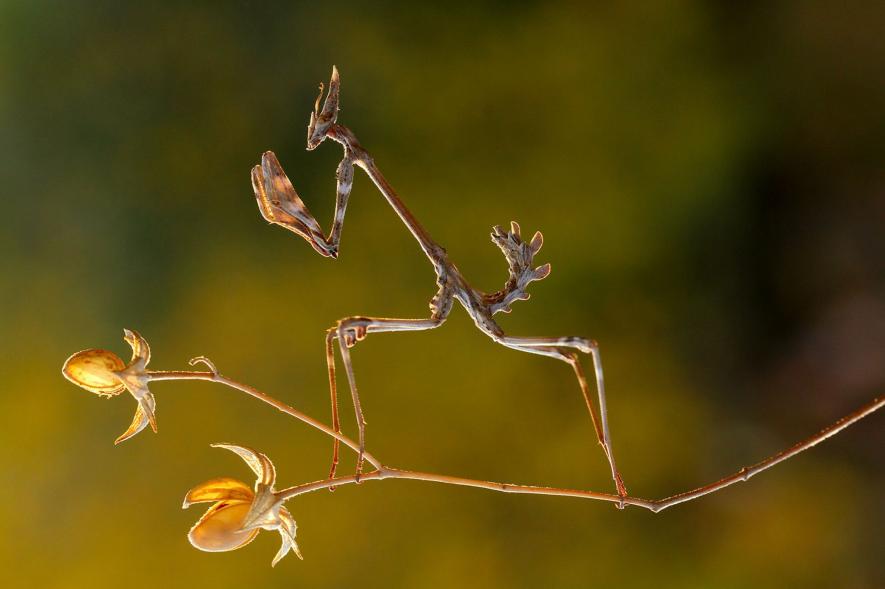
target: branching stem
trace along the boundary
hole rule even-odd
[[[392,479],[403,479],[479,488],[504,493],[572,497],[603,501],[613,503],[620,507],[630,505],[658,512],[678,504],[690,501],[723,489],[735,483],[744,481],[818,444],[885,406],[885,396],[873,400],[814,435],[788,448],[753,465],[744,467],[733,474],[698,488],[657,500],[652,500],[584,490],[525,485],[479,480],[447,475],[406,470],[385,466],[368,451],[363,453],[363,458],[374,467],[374,471],[357,475],[329,478],[284,489],[278,493],[286,500],[296,496],[323,489],[333,488],[357,482]],[[248,394],[328,435],[348,447],[356,453],[360,453],[359,443],[317,420],[286,404],[250,386],[228,378],[216,372],[190,371],[149,371],[150,381],[175,380],[200,380],[218,383]]]
[[[334,441],[328,478],[275,491],[275,469],[266,455],[248,448],[224,444],[219,445],[239,454],[259,476],[254,493],[231,485],[239,482],[217,478],[192,489],[184,502],[217,501],[189,533],[192,544],[205,551],[230,550],[245,544],[230,545],[229,521],[217,528],[218,538],[201,527],[229,505],[220,505],[229,499],[244,502],[244,492],[248,491],[251,504],[237,532],[279,529],[284,543],[273,564],[291,549],[298,550],[295,540],[296,523],[281,504],[288,499],[314,491],[375,480],[400,479],[483,489],[503,493],[581,498],[607,502],[622,510],[629,505],[657,512],[719,491],[737,482],[744,481],[820,443],[883,407],[885,398],[878,397],[814,435],[774,455],[709,484],[661,499],[644,499],[630,495],[615,461],[608,416],[604,378],[599,346],[595,340],[579,336],[526,336],[509,334],[494,320],[497,313],[509,313],[513,303],[529,299],[528,285],[550,275],[550,263],[535,266],[534,258],[544,243],[540,230],[524,239],[519,223],[511,221],[509,231],[495,224],[490,241],[502,251],[510,274],[502,289],[489,293],[473,288],[447,254],[409,210],[349,128],[337,122],[340,79],[335,67],[322,108],[323,85],[309,120],[307,148],[312,151],[328,138],[341,145],[344,154],[336,172],[336,205],[331,229],[326,234],[297,192],[273,152],[267,150],[251,171],[252,186],[262,218],[303,238],[322,256],[337,260],[344,219],[356,169],[363,170],[417,242],[434,268],[437,290],[429,302],[430,315],[422,318],[369,317],[358,314],[340,319],[326,331],[325,346],[332,417],[330,426],[255,388],[222,375],[211,360],[202,356],[190,360],[190,366],[204,365],[203,370],[147,371],[151,348],[139,334],[125,329],[124,336],[134,354],[128,366],[112,352],[98,349],[83,350],[69,357],[62,369],[65,377],[90,392],[109,397],[128,390],[139,404],[131,425],[114,443],[128,439],[149,425],[156,433],[155,402],[149,381],[198,380],[221,384],[255,398],[329,436]],[[598,442],[608,462],[616,493],[489,481],[388,467],[366,450],[366,427],[350,349],[372,333],[412,332],[435,329],[445,322],[456,302],[465,310],[479,330],[498,344],[513,350],[557,359],[572,366]],[[358,440],[343,434],[340,426],[334,345],[338,346],[357,422]],[[355,473],[346,477],[336,475],[341,444],[356,453]],[[593,368],[589,382],[581,362],[582,354],[591,356]],[[595,381],[596,408],[590,384]]]

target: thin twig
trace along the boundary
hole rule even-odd
[[[221,375],[210,360],[202,356],[191,360],[191,365],[204,364],[209,371],[146,371],[150,355],[147,342],[127,329],[125,338],[133,348],[133,361],[122,371],[123,361],[104,350],[85,350],[70,357],[63,370],[67,378],[100,395],[113,395],[127,387],[140,403],[132,427],[116,441],[123,441],[149,424],[156,430],[153,412],[154,402],[147,381],[199,380],[217,383],[241,391],[334,438],[331,469],[327,479],[294,486],[268,496],[280,502],[313,491],[372,480],[403,479],[484,489],[504,493],[571,497],[610,502],[622,509],[629,504],[656,512],[703,497],[750,478],[814,446],[883,407],[885,399],[877,398],[820,432],[764,460],[704,486],[655,501],[629,496],[616,465],[609,428],[602,363],[597,342],[581,337],[521,337],[506,334],[493,317],[500,312],[510,312],[512,303],[530,298],[526,286],[549,275],[550,264],[534,267],[534,258],[544,242],[540,231],[527,241],[521,237],[519,224],[511,221],[510,232],[495,226],[490,237],[502,251],[509,266],[509,277],[503,289],[489,294],[473,288],[449,259],[445,249],[436,243],[405,205],[350,129],[337,122],[340,80],[334,67],[325,103],[320,111],[322,87],[308,127],[308,150],[314,149],[328,138],[340,144],[345,152],[336,173],[337,195],[333,226],[326,237],[271,151],[252,170],[252,183],[260,212],[268,222],[282,226],[307,240],[323,256],[337,259],[345,213],[352,186],[355,166],[364,171],[399,217],[433,265],[438,289],[430,303],[431,317],[424,319],[401,319],[354,316],[339,320],[326,334],[326,352],[332,413],[331,427],[257,389]],[[599,442],[609,464],[618,494],[572,489],[496,482],[387,467],[366,450],[365,426],[349,349],[371,333],[435,329],[445,322],[456,300],[464,308],[479,330],[499,344],[515,350],[554,358],[572,365]],[[358,442],[340,432],[334,347],[336,340],[344,363],[359,431]],[[349,476],[336,476],[340,443],[357,453],[356,473]],[[599,414],[594,410],[590,388],[576,352],[592,356]],[[294,541],[294,521],[284,537]],[[375,469],[363,474],[363,459]]]
[[[362,475],[359,481],[393,479],[406,479],[479,488],[505,493],[572,497],[604,501],[621,505],[630,505],[644,508],[656,513],[680,503],[687,502],[723,489],[737,482],[745,481],[753,476],[814,446],[881,408],[885,403],[885,398],[877,398],[813,436],[752,466],[742,468],[734,474],[694,490],[657,500],[653,500],[582,490],[537,486],[531,486],[471,479],[384,467],[375,472]],[[304,484],[282,490],[280,494],[286,499],[324,488],[356,482],[356,477],[350,476]]]
[[[149,371],[148,374],[151,381],[173,380],[200,380],[218,383],[243,392],[264,402],[278,410],[291,416],[336,439],[350,448],[355,452],[360,453],[360,447],[358,443],[328,426],[289,405],[278,400],[262,392],[255,388],[228,378],[220,374],[211,372],[183,371]],[[363,452],[363,458],[377,469],[382,467],[381,463],[369,452]]]
[[[368,473],[325,479],[280,490],[279,495],[287,500],[296,496],[318,490],[371,480],[404,479],[478,488],[504,493],[572,497],[610,502],[622,507],[628,505],[644,508],[656,513],[668,508],[721,490],[735,483],[744,481],[818,444],[885,406],[885,397],[875,399],[816,434],[756,464],[742,468],[735,473],[702,487],[657,500],[583,490],[541,486],[534,486],[481,480],[401,469],[385,466],[368,451],[362,452],[363,457],[377,470]],[[200,380],[218,383],[246,393],[338,440],[359,455],[361,451],[359,443],[292,407],[250,386],[212,372],[174,371],[150,371],[150,381],[175,380]]]
[[[376,471],[361,475],[360,482],[372,480],[401,479],[412,480],[478,488],[504,493],[572,497],[597,500],[620,504],[623,499],[618,495],[591,491],[550,487],[525,485],[478,480],[460,477],[385,467]],[[334,479],[325,479],[284,489],[277,494],[286,501],[296,496],[330,487],[356,483],[356,476],[347,476]],[[625,496],[622,503],[654,510],[655,501]]]
[[[854,423],[882,408],[885,403],[885,397],[874,399],[857,410],[843,417],[817,434],[751,466],[744,467],[735,473],[710,484],[656,501],[656,511],[660,511],[677,504],[693,500],[708,494],[718,491],[735,483],[747,480],[759,473],[772,467],[804,451],[833,436]]]

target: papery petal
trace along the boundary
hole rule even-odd
[[[276,474],[274,465],[266,455],[253,449],[236,445],[220,443],[217,443],[210,446],[227,449],[239,455],[247,464],[251,468],[258,478],[258,482],[269,487],[274,485]]]
[[[211,507],[191,529],[188,534],[189,541],[192,545],[200,550],[211,552],[226,551],[238,549],[252,541],[258,533],[258,529],[246,531],[241,530],[243,520],[249,510],[250,503],[236,501],[232,502],[222,501]]]
[[[151,353],[149,344],[139,333],[128,329],[124,329],[124,340],[131,346],[133,353],[130,364],[139,360],[143,360],[142,369],[149,363]]]
[[[219,477],[204,482],[189,490],[184,500],[182,508],[186,508],[195,503],[219,501],[239,501],[252,502],[254,494],[250,486],[243,482],[230,477]]]
[[[152,394],[148,392],[138,399],[138,405],[132,422],[126,432],[115,440],[115,445],[120,443],[130,438],[144,429],[149,423],[156,434],[157,428],[155,416],[155,402]]]
[[[280,523],[278,529],[282,539],[282,545],[272,562],[273,567],[291,550],[295,552],[299,559],[303,559],[296,541],[296,536],[297,526],[295,521],[288,510],[284,507],[280,509],[279,516]]]
[[[110,351],[99,349],[88,349],[73,354],[66,360],[63,366],[63,375],[71,382],[89,391],[100,395],[109,396],[116,395],[123,391],[125,387],[115,372],[124,368],[125,364],[117,355]]]

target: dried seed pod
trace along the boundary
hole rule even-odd
[[[114,353],[106,350],[98,349],[88,349],[73,354],[64,363],[62,370],[64,377],[83,389],[102,396],[110,397],[118,394],[125,390],[125,386],[116,374],[125,368],[125,363]]]
[[[109,397],[128,390],[136,400],[138,404],[133,420],[127,430],[114,441],[117,444],[137,434],[149,424],[155,433],[157,429],[155,414],[156,403],[148,387],[150,376],[146,369],[151,354],[148,342],[136,332],[126,329],[124,333],[124,339],[132,349],[132,358],[128,366],[113,352],[100,349],[90,349],[75,353],[66,360],[62,369],[63,374],[68,380],[84,389],[99,395]]]
[[[281,534],[282,545],[272,561],[273,567],[291,550],[302,559],[296,540],[297,525],[273,487],[276,476],[275,466],[266,455],[250,448],[236,445],[218,443],[211,446],[226,449],[239,455],[253,471],[257,478],[253,489],[243,482],[229,477],[223,477],[209,480],[194,487],[186,495],[182,507],[186,508],[195,503],[206,502],[215,502],[189,531],[188,538],[192,545],[200,550],[212,552],[233,550],[243,547],[252,541],[261,529],[276,530]]]

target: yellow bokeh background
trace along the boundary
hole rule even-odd
[[[328,410],[323,331],[345,315],[423,317],[435,288],[432,267],[364,175],[357,173],[337,262],[322,258],[296,237],[260,220],[248,174],[264,150],[273,149],[311,210],[327,228],[333,210],[336,146],[304,151],[305,129],[317,86],[337,63],[342,79],[340,121],[352,128],[407,204],[477,288],[496,290],[506,280],[506,263],[487,237],[491,226],[518,220],[527,234],[543,229],[546,244],[537,258],[554,269],[501,324],[518,335],[587,335],[601,343],[615,449],[629,489],[638,497],[660,497],[706,483],[803,438],[885,390],[885,174],[884,12],[880,3],[716,3],[684,0],[634,3],[529,2],[129,3],[0,2],[0,142],[3,206],[0,221],[0,412],[0,584],[6,587],[758,587],[882,587],[883,421],[876,415],[824,445],[749,482],[658,515],[575,499],[515,496],[417,482],[387,481],[306,495],[290,502],[305,560],[289,557],[270,569],[280,538],[269,532],[236,553],[208,554],[193,550],[185,537],[201,508],[178,509],[187,488],[216,475],[250,479],[242,461],[208,445],[221,440],[259,448],[274,460],[282,487],[324,477],[332,445],[327,438],[239,393],[206,383],[154,383],[159,428],[114,447],[136,408],[131,398],[100,399],[65,382],[59,368],[75,350],[101,346],[128,358],[122,328],[136,329],[151,342],[155,369],[184,369],[189,357],[206,354],[225,372],[327,421]],[[373,336],[352,351],[373,453],[394,466],[510,482],[609,490],[611,482],[568,366],[495,346],[457,307],[444,327],[433,332]]]

